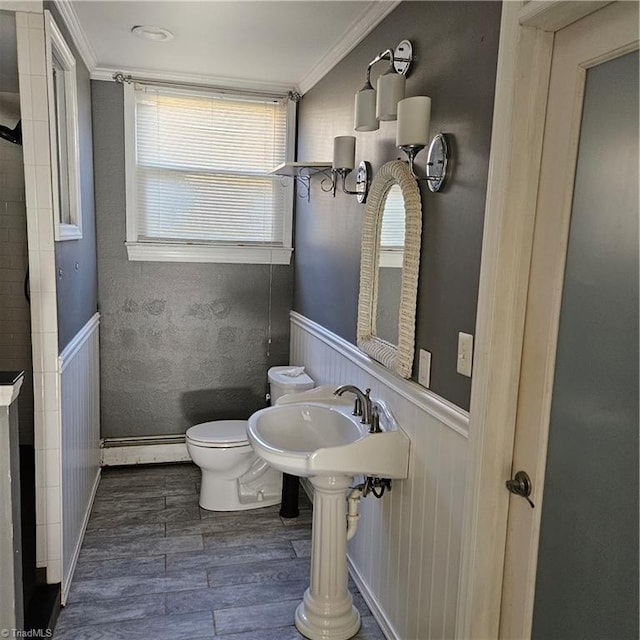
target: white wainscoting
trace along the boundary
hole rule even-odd
[[[99,316],[97,312],[59,355],[59,378],[61,418],[62,555],[63,560],[62,597],[64,603],[71,582],[100,475],[100,421],[99,398],[99,343],[98,338]]]
[[[394,481],[392,491],[379,500],[371,496],[361,501],[361,515],[357,535],[349,542],[348,556],[352,575],[388,638],[403,640],[427,640],[454,637],[460,563],[462,523],[469,414],[413,382],[401,379],[370,359],[353,345],[299,314],[291,312],[291,365],[302,365],[317,384],[354,384],[363,389],[370,386],[372,398],[385,400],[411,441],[409,477],[403,481]]]

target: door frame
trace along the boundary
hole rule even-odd
[[[548,95],[554,33],[610,3],[598,1],[577,2],[533,0],[527,3],[503,1],[481,265],[474,360],[474,374],[471,393],[469,439],[460,579],[456,623],[456,638],[499,638],[509,499],[504,483],[511,475],[526,305]]]
[[[617,2],[572,24],[556,34],[552,60],[541,169],[528,291],[513,456],[512,474],[523,468],[531,476],[532,496],[537,508],[531,509],[526,501],[514,495],[510,496],[499,633],[503,638],[523,638],[531,636],[537,581],[540,532],[545,500],[544,495],[548,445],[560,325],[574,196],[588,70],[638,50],[638,2]]]

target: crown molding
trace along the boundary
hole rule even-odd
[[[61,16],[67,29],[70,33],[72,40],[84,63],[90,73],[97,67],[97,58],[83,30],[80,22],[73,6],[70,0],[53,0],[54,5]]]
[[[91,80],[114,81],[113,74],[121,72],[125,75],[130,75],[135,79],[169,83],[173,82],[212,87],[272,92],[276,94],[285,95],[296,88],[289,85],[265,82],[260,80],[252,80],[218,76],[159,71],[145,69],[125,68],[97,67],[90,74]]]
[[[112,74],[118,71],[146,78],[150,80],[184,82],[209,86],[219,86],[242,89],[258,89],[285,93],[293,89],[302,95],[308,91],[351,51],[399,4],[402,0],[384,0],[373,2],[345,31],[300,81],[296,88],[290,85],[269,83],[259,80],[248,80],[226,77],[181,73],[170,73],[138,69],[128,69],[104,67],[98,67],[97,58],[83,30],[71,0],[52,0],[70,33],[76,47],[90,73],[91,79],[113,81]]]
[[[373,2],[345,31],[340,37],[326,52],[306,75],[298,83],[299,94],[303,95],[319,82],[329,71],[349,53],[394,9],[400,4],[401,0],[385,0]]]
[[[42,0],[0,0],[0,10],[15,12],[38,13],[43,13],[43,4]]]

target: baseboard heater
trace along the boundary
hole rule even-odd
[[[176,462],[186,462],[191,460],[186,447],[184,434],[170,435],[146,436],[118,438],[104,438],[101,443],[101,466],[114,466]]]

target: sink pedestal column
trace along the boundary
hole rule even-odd
[[[312,640],[346,640],[356,634],[360,627],[360,615],[353,605],[352,597],[348,589],[348,577],[346,553],[346,492],[353,480],[351,476],[318,476],[309,478],[314,488],[313,524],[312,529],[312,554],[310,587],[306,590],[302,603],[298,606],[295,616],[295,625],[301,633]]]

